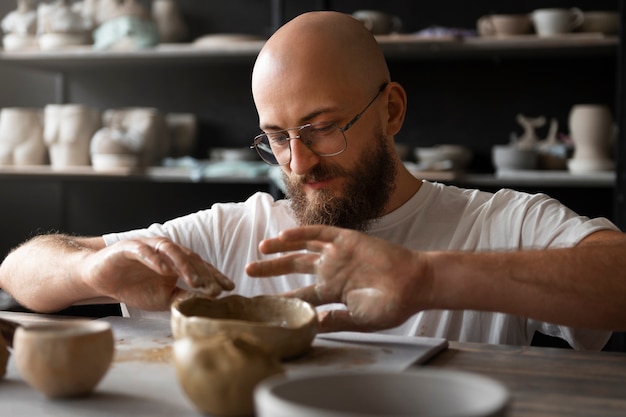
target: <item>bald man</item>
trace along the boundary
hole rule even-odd
[[[402,86],[392,81],[379,45],[361,23],[347,15],[334,12],[310,12],[297,17],[278,30],[265,44],[254,66],[252,88],[261,130],[252,145],[267,163],[281,167],[289,199],[275,201],[266,193],[257,193],[241,204],[216,204],[212,208],[143,229],[91,238],[51,235],[36,237],[13,251],[0,267],[0,284],[22,304],[38,311],[54,311],[74,304],[113,301],[122,303],[125,316],[167,318],[170,301],[196,291],[213,297],[230,290],[248,296],[294,292],[317,304],[328,304],[320,330],[381,330],[394,334],[444,337],[451,340],[529,345],[535,331],[561,337],[578,349],[601,349],[611,332],[586,330],[541,322],[534,314],[519,315],[520,309],[495,313],[487,299],[500,296],[488,284],[473,285],[473,280],[483,274],[493,281],[528,277],[509,263],[509,252],[526,253],[524,268],[529,274],[550,271],[552,267],[594,269],[603,261],[586,256],[584,251],[575,252],[582,260],[568,267],[565,257],[553,265],[556,258],[548,248],[589,247],[622,236],[608,220],[582,218],[547,196],[518,193],[508,190],[493,194],[419,181],[406,170],[394,151],[394,136],[403,124],[407,98]],[[487,257],[469,258],[442,266],[433,262],[410,262],[414,270],[397,271],[409,285],[401,284],[393,274],[375,274],[396,264],[396,258],[383,256],[376,245],[365,245],[358,258],[365,274],[358,279],[347,270],[337,275],[327,273],[343,249],[341,232],[331,252],[329,243],[319,239],[303,245],[302,239],[260,242],[285,230],[308,225],[336,226],[332,230],[367,233],[373,238],[394,243],[398,257],[412,250],[425,260],[443,254],[489,252]],[[263,252],[272,253],[277,249],[310,249],[269,263]],[[274,278],[251,278],[246,275],[246,262],[251,275],[267,276],[285,274]],[[354,243],[355,235],[345,235],[346,244]],[[549,300],[549,294],[539,293],[543,302]],[[450,277],[446,280],[432,279],[441,275]],[[397,291],[411,291],[402,298]]]

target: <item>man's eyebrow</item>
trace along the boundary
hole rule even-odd
[[[330,113],[337,111],[337,108],[329,107],[325,107],[327,108],[322,108],[314,111],[303,117],[299,119],[297,126],[290,126],[295,127],[310,123],[311,120],[323,114]],[[263,131],[278,131],[283,130],[287,128],[281,126],[268,124],[262,124],[259,128]]]

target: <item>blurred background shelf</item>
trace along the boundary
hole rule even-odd
[[[524,36],[501,38],[472,37],[463,39],[453,37],[433,38],[406,34],[376,36],[387,58],[426,59],[488,57],[496,55],[506,57],[525,57],[532,56],[555,57],[577,55],[599,56],[617,54],[618,37],[607,37],[600,34],[575,34],[550,38],[539,38],[535,36]],[[196,63],[239,62],[253,62],[265,42],[264,40],[243,40],[222,43],[209,46],[196,46],[192,43],[162,44],[150,49],[134,51],[103,51],[95,50],[90,46],[73,47],[55,51],[0,51],[0,61],[16,65],[47,70],[74,70],[83,68],[107,66],[176,65],[188,65]]]

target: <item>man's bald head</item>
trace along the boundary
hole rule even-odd
[[[361,22],[344,13],[324,11],[304,13],[284,25],[266,42],[255,63],[252,80],[252,87],[256,102],[264,88],[289,88],[296,94],[300,91],[299,87],[305,84],[320,86],[327,84],[334,84],[342,87],[344,93],[365,90],[368,95],[390,79],[386,62],[377,42]]]

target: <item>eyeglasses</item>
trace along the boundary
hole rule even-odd
[[[255,149],[263,161],[271,165],[286,165],[290,163],[292,154],[290,143],[293,139],[298,139],[313,152],[318,156],[327,157],[341,154],[347,147],[347,142],[344,133],[358,121],[386,87],[388,83],[384,83],[372,100],[366,105],[364,109],[348,122],[345,126],[341,127],[336,122],[328,122],[312,123],[273,132],[263,133],[255,137],[250,149]],[[296,130],[299,135],[290,137],[288,131]]]

